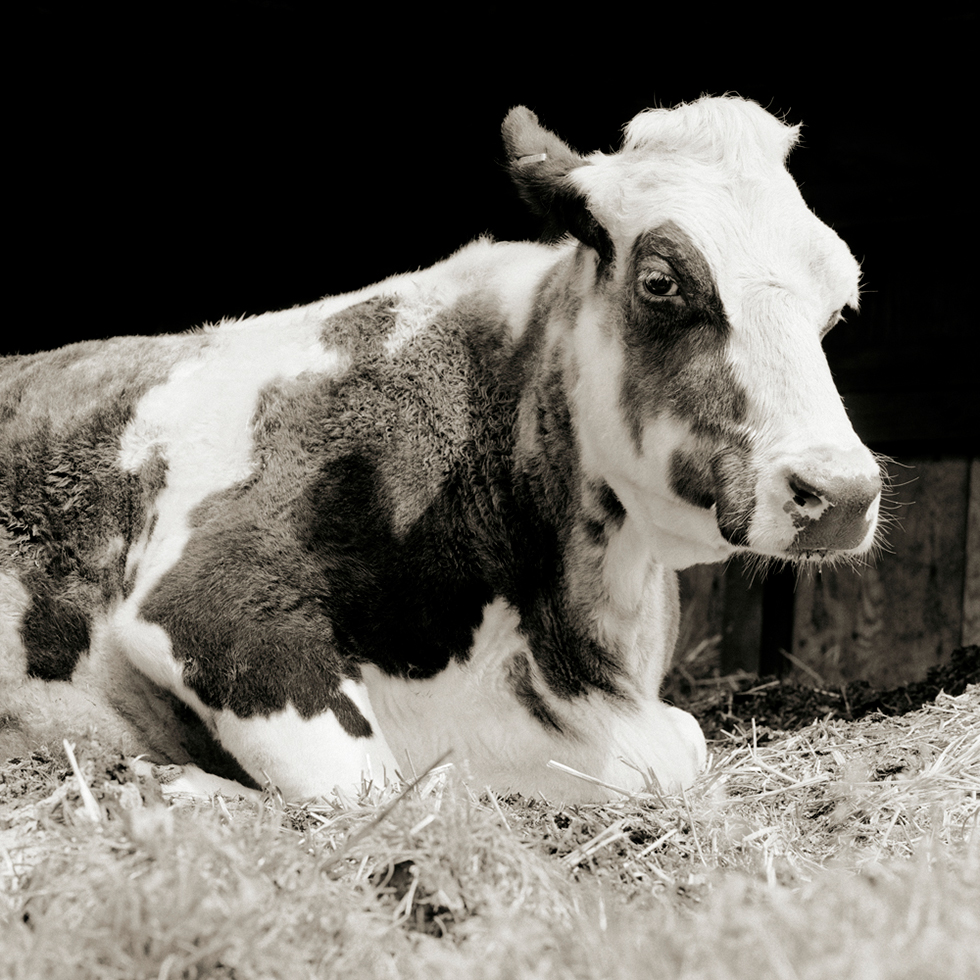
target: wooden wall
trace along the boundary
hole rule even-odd
[[[967,579],[968,564],[976,565],[976,548],[970,556],[967,531],[972,506],[973,524],[977,524],[978,490],[975,478],[980,463],[962,457],[909,459],[904,468],[889,467],[894,486],[886,554],[865,571],[842,570],[804,579],[796,590],[792,652],[830,684],[857,678],[892,685],[919,679],[956,646],[980,640],[968,624],[974,623],[980,595],[976,590],[976,571]]]
[[[701,566],[681,572],[684,613],[678,651],[680,656],[713,637],[721,637],[722,670],[800,675],[814,683],[832,685],[859,679],[889,687],[920,679],[957,646],[980,642],[980,458],[957,455],[911,455],[888,465],[892,487],[887,506],[888,528],[882,553],[861,570],[845,568],[771,574],[765,581],[750,579],[737,559],[725,567]]]

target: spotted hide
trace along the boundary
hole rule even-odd
[[[657,783],[668,792],[691,784],[705,760],[705,743],[694,717],[659,701],[658,692],[678,631],[677,569],[746,552],[797,563],[860,555],[873,546],[881,487],[878,466],[849,424],[820,347],[822,335],[857,298],[858,266],[840,239],[807,209],[783,164],[797,134],[751,102],[724,97],[641,114],[628,125],[620,152],[580,156],[519,107],[504,121],[504,143],[516,188],[547,226],[546,243],[474,242],[434,267],[302,307],[175,336],[114,339],[4,360],[0,377],[0,723],[7,752],[93,726],[127,752],[220,774],[300,798],[360,783],[363,774],[410,777],[446,752],[472,785],[569,801],[608,798],[606,784],[632,791]],[[595,778],[588,782],[547,764],[551,759]]]

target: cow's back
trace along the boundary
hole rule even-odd
[[[2,611],[5,653],[22,645],[28,674],[48,680],[69,678],[79,655],[88,648],[93,611],[122,591],[126,550],[144,522],[149,499],[163,477],[162,468],[152,463],[132,473],[120,466],[118,445],[144,393],[162,382],[178,360],[202,344],[203,333],[155,339],[138,337],[80,343],[52,352],[4,358],[0,365],[0,573],[4,576],[8,598]],[[29,604],[22,611],[9,608],[19,604],[8,596],[25,590]],[[16,628],[20,642],[8,635]]]
[[[132,473],[120,466],[119,443],[143,396],[166,378],[180,359],[193,355],[205,341],[203,332],[159,338],[134,337],[78,343],[55,351],[0,359],[0,747],[8,754],[27,749],[26,731],[36,740],[56,741],[58,735],[97,728],[125,746],[137,749],[146,744],[105,700],[105,691],[117,691],[119,703],[132,702],[140,683],[126,665],[88,656],[94,633],[110,605],[123,593],[127,550],[145,522],[150,501],[163,480],[164,468],[158,459]]]

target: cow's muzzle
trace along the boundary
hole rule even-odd
[[[872,471],[854,472],[844,459],[841,468],[845,471],[836,473],[826,464],[814,467],[811,471],[800,467],[794,468],[786,478],[785,500],[782,508],[791,520],[795,533],[788,550],[789,554],[803,557],[848,552],[864,552],[874,541],[882,490],[882,480],[876,466]],[[851,458],[865,463],[871,454],[862,447]]]

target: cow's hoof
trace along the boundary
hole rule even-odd
[[[248,788],[237,782],[208,773],[194,765],[155,765],[143,759],[136,759],[130,764],[134,771],[143,778],[149,778],[159,785],[164,797],[168,799],[178,796],[188,796],[198,799],[209,799],[217,795],[233,799],[240,797],[251,802],[258,802],[262,795],[259,791]]]

